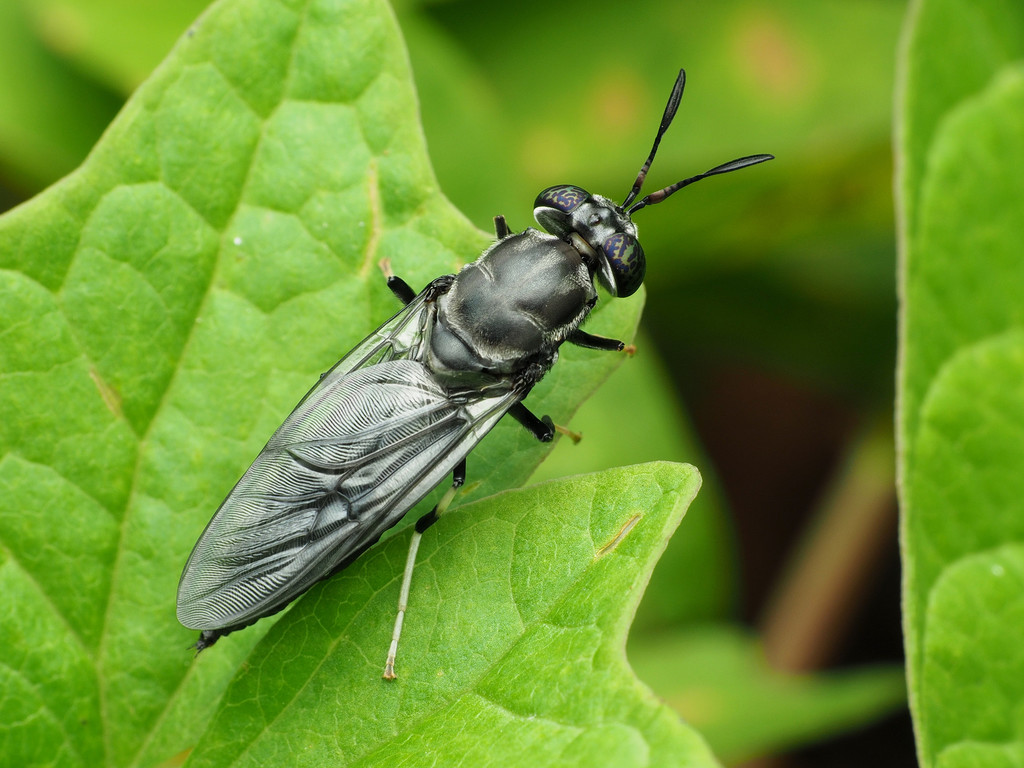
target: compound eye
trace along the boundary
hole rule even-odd
[[[605,239],[601,246],[601,250],[611,270],[615,282],[616,296],[621,297],[630,296],[638,290],[644,279],[646,268],[645,257],[642,247],[636,238],[628,234],[619,232]]]
[[[534,204],[534,208],[552,208],[567,214],[574,210],[589,197],[589,193],[577,186],[571,185],[560,185],[547,188],[538,195]]]

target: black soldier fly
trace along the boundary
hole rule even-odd
[[[416,523],[400,590],[399,609],[383,676],[391,679],[418,545],[422,533],[445,511],[466,476],[466,456],[505,414],[512,416],[541,441],[552,441],[555,429],[550,417],[537,418],[521,401],[552,367],[563,342],[597,350],[622,351],[623,342],[590,334],[580,328],[598,299],[595,280],[613,296],[626,297],[638,290],[645,276],[645,259],[631,215],[694,182],[773,159],[765,153],[736,159],[637,199],[659,145],[678,108],[685,84],[685,71],[679,71],[650,153],[622,205],[569,184],[547,188],[535,200],[534,218],[550,235],[531,228],[512,234],[501,216],[495,219],[497,242],[456,274],[436,278],[417,295],[401,278],[388,275],[388,287],[406,305],[320,378],[283,423],[225,499],[201,535],[184,568],[177,591],[177,617],[184,626],[202,631],[195,647],[201,652],[221,637],[278,612],[319,581],[348,566],[451,473],[453,483],[439,503]]]

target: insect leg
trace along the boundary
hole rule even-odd
[[[567,336],[567,341],[581,347],[605,351],[624,351],[630,355],[634,354],[636,350],[635,345],[627,345],[618,340],[590,334],[577,328]]]
[[[406,281],[390,272],[390,264],[385,271],[388,287],[397,298],[406,306],[415,299],[416,293],[409,285]]]
[[[386,278],[388,287],[392,292],[406,307],[417,297],[417,293],[412,289],[406,281],[395,275],[391,268],[390,260],[385,258],[379,262],[379,266]],[[425,289],[426,301],[433,301],[440,295],[448,292],[454,282],[455,275],[444,275],[431,281]]]
[[[576,443],[582,439],[582,435],[561,425],[554,424],[549,415],[539,418],[521,403],[517,403],[509,409],[508,414],[525,426],[540,442],[550,442],[556,432],[564,435]]]
[[[387,279],[387,283],[388,287],[397,298],[406,306],[415,299],[416,295],[415,291],[401,278],[392,274]]]
[[[391,268],[390,259],[384,258],[378,264],[386,279],[388,287],[397,298],[406,306],[416,298],[416,292],[401,278],[396,276]]]
[[[509,408],[508,414],[529,430],[540,442],[549,442],[553,439],[556,428],[549,416],[539,418],[519,401]]]
[[[497,238],[500,240],[508,236],[511,232],[503,215],[494,216],[494,224]]]
[[[398,609],[391,642],[383,674],[384,679],[391,680],[397,677],[394,668],[399,640],[406,611],[416,556],[422,535],[447,509],[459,488],[464,484],[466,477],[466,459],[464,458],[454,467],[452,484],[433,509],[417,521],[411,539],[400,590]]]

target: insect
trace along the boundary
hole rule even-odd
[[[531,228],[512,234],[502,216],[495,218],[497,242],[456,274],[435,278],[418,295],[402,279],[389,274],[388,287],[406,305],[322,376],[281,425],[220,506],[200,536],[184,568],[177,591],[177,617],[185,627],[200,630],[197,652],[209,647],[221,637],[280,611],[314,584],[348,566],[451,473],[452,485],[434,508],[416,522],[400,590],[398,611],[383,677],[392,678],[416,554],[422,534],[446,510],[466,476],[466,457],[503,416],[510,415],[541,441],[551,441],[556,430],[549,416],[537,417],[521,402],[554,364],[564,341],[595,350],[622,351],[622,341],[589,334],[580,328],[597,301],[596,281],[613,296],[626,297],[638,290],[645,276],[645,257],[631,216],[694,182],[773,159],[765,153],[736,159],[637,199],[660,142],[677,111],[685,84],[685,71],[679,71],[649,155],[622,205],[573,185],[550,186],[535,199],[534,217],[547,233]]]

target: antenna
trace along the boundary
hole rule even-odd
[[[766,154],[760,154],[739,158],[718,166],[706,172],[680,181],[648,195],[636,203],[626,211],[629,216],[646,206],[659,203],[682,188],[707,177],[726,173],[774,159],[774,155]]]
[[[622,208],[629,206],[639,193],[659,146],[662,137],[673,120],[681,100],[682,94],[685,86],[686,76],[684,68],[680,71],[671,93],[649,156],[638,174],[630,192],[622,204]]]

